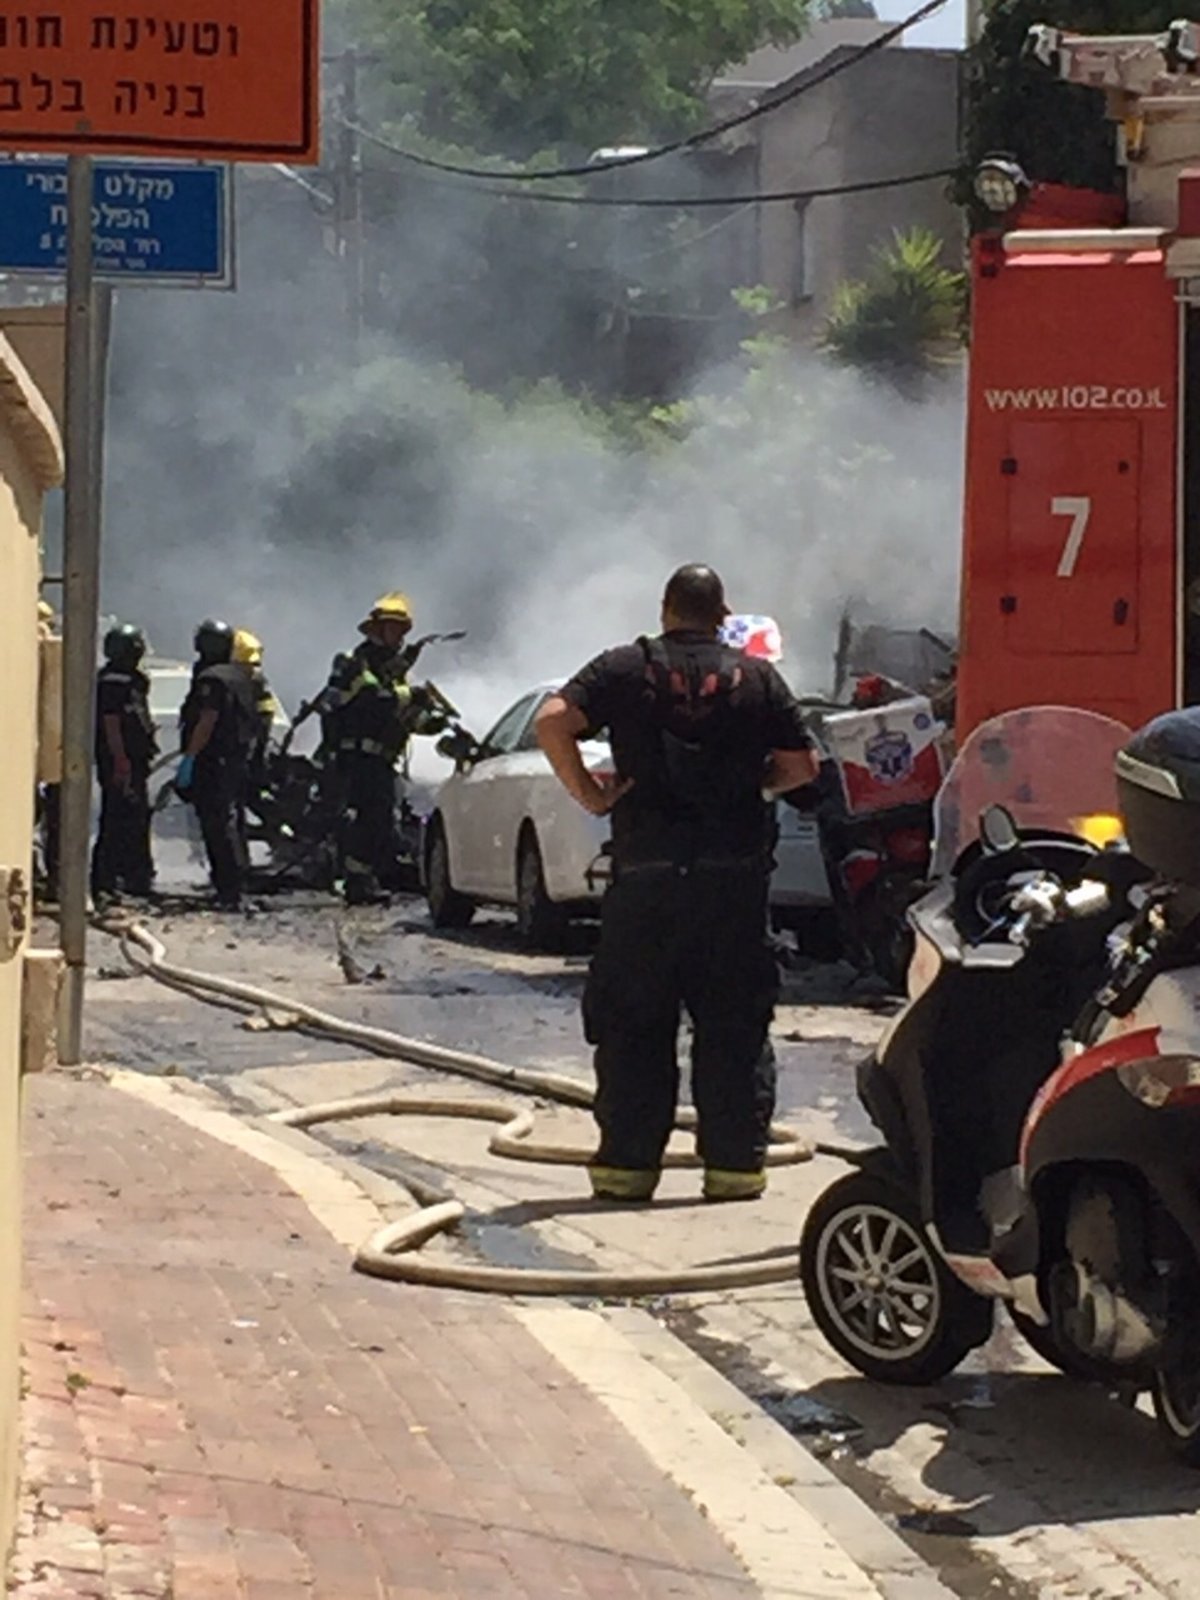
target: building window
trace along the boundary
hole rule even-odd
[[[794,304],[803,304],[810,300],[813,293],[809,253],[810,241],[808,222],[809,200],[795,202],[796,226],[795,230],[792,281],[792,298]]]

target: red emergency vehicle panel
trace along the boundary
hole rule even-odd
[[[986,718],[1021,706],[1056,703],[1093,709],[1135,726],[1175,704],[1177,689],[1177,467],[1179,312],[1161,251],[1094,248],[1070,252],[1023,249],[1017,234],[1007,250],[995,237],[975,241],[957,730],[960,739]]]
[[[1009,495],[1006,583],[1001,605],[1008,649],[1024,655],[1132,652],[1138,645],[1140,423],[1133,421],[1097,421],[1085,430],[1068,421],[1014,422],[1009,429],[1010,455],[1005,458]]]

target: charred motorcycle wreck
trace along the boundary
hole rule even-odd
[[[800,1272],[814,1320],[839,1354],[871,1379],[898,1384],[934,1383],[989,1337],[998,1300],[1033,1347],[1059,1370],[1131,1396],[1150,1390],[1162,1431],[1185,1462],[1200,1466],[1200,777],[1200,712],[1171,713],[1132,739],[1121,724],[1085,711],[1044,708],[1009,713],[979,727],[961,751],[938,798],[933,888],[910,912],[916,938],[907,1005],[860,1072],[859,1095],[884,1140],[816,1201],[801,1235]],[[1130,849],[1118,844],[1120,808]]]
[[[255,873],[255,888],[283,887],[332,888],[339,877],[347,822],[343,786],[327,721],[326,691],[303,704],[281,744],[268,749],[247,796],[248,839],[268,847],[269,865]],[[402,759],[393,834],[393,868],[384,887],[392,891],[419,888],[424,819],[412,803],[407,749]],[[457,724],[460,712],[436,685],[428,681],[416,688],[413,701],[414,731],[440,732]],[[461,631],[428,635],[416,641],[404,653],[404,675],[411,673],[427,646],[461,641],[467,635]],[[314,714],[322,720],[322,742],[314,755],[297,754],[292,747],[296,734]]]

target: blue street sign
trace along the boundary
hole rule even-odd
[[[95,163],[93,223],[96,273],[108,282],[232,288],[232,216],[229,168],[219,165],[102,161]],[[66,161],[54,159],[0,161],[0,272],[62,276],[66,268]]]

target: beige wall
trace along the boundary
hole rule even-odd
[[[18,869],[31,881],[37,720],[39,540],[43,494],[59,477],[61,466],[58,436],[50,411],[6,340],[0,336],[0,753],[0,884],[5,870]],[[0,907],[0,1552],[7,1551],[12,1534],[15,1499],[19,1389],[18,1309],[20,1286],[20,1059],[25,938],[14,952],[6,937],[8,922]]]
[[[0,308],[0,335],[8,339],[20,360],[48,403],[60,427],[63,420],[63,400],[65,365],[65,308],[61,306]]]
[[[959,146],[959,58],[954,51],[891,48],[882,50],[762,120],[759,185],[765,191],[826,187],[953,165]],[[828,310],[839,282],[866,272],[875,246],[890,241],[894,231],[923,226],[946,240],[945,263],[958,266],[964,245],[961,213],[949,198],[944,179],[918,185],[807,202],[802,222],[796,205],[782,204],[758,207],[761,282],[771,287],[789,309],[795,333],[815,332]]]

